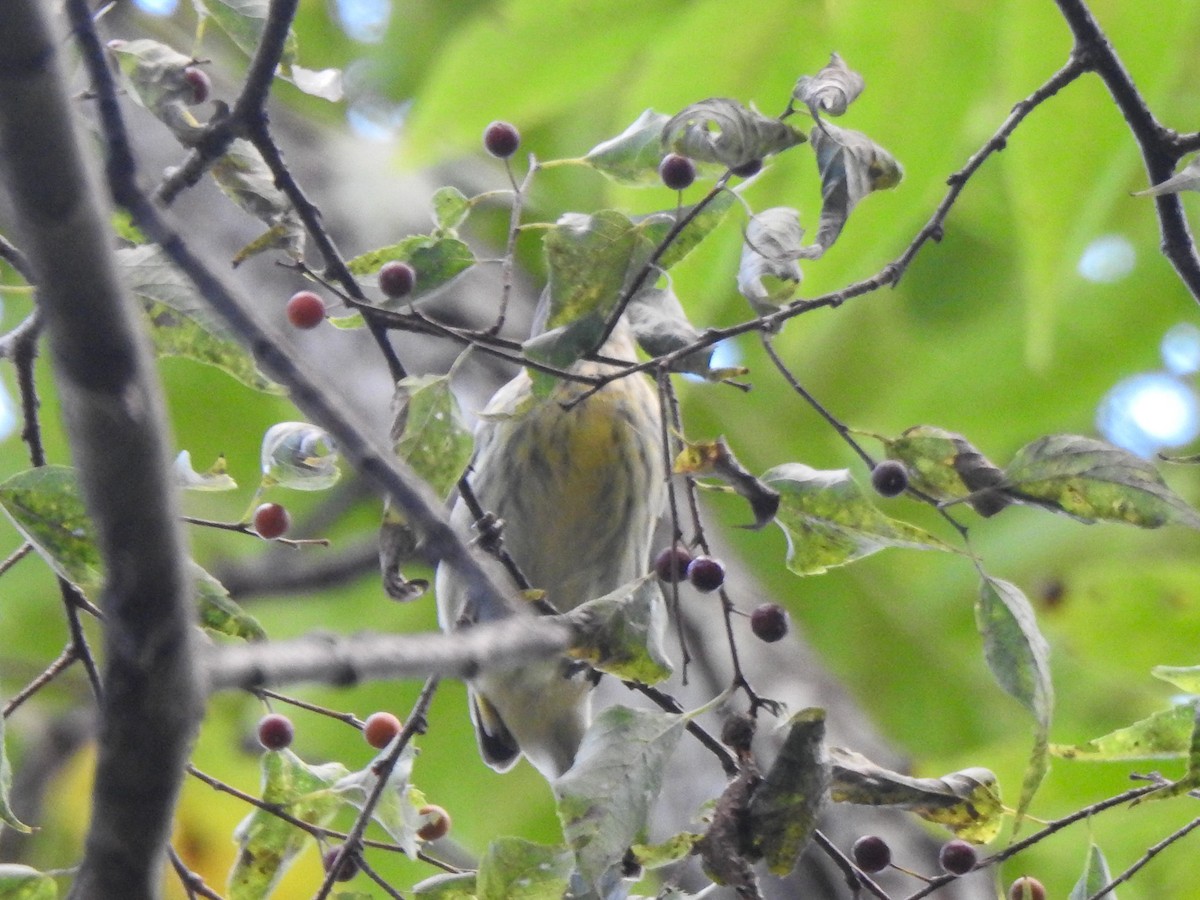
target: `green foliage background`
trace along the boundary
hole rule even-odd
[[[817,70],[836,49],[868,84],[846,119],[900,159],[907,176],[896,190],[866,198],[831,252],[806,268],[802,296],[814,296],[875,273],[904,249],[944,194],[946,178],[983,144],[1012,107],[1066,61],[1071,45],[1067,28],[1049,0],[877,2],[873,0],[764,0],[752,6],[730,0],[400,1],[382,43],[360,46],[341,36],[325,3],[304,3],[297,28],[307,67],[367,59],[392,99],[414,101],[394,157],[397,168],[423,167],[477,154],[481,131],[491,119],[511,119],[538,158],[573,157],[620,131],[648,106],[670,113],[707,96],[733,96],[773,114],[783,108],[796,75]],[[1195,306],[1160,255],[1152,201],[1128,197],[1146,184],[1135,145],[1098,79],[1086,77],[1040,107],[970,183],[947,223],[944,241],[924,247],[899,287],[793,320],[776,344],[805,386],[849,425],[891,435],[920,422],[960,431],[1002,466],[1022,444],[1050,432],[1092,433],[1096,403],[1123,376],[1159,368],[1158,341],[1169,326],[1197,319]],[[989,765],[1015,802],[1032,724],[987,674],[972,616],[978,577],[967,563],[940,555],[891,551],[823,576],[799,580],[784,569],[782,535],[728,530],[734,547],[922,775]],[[1035,603],[1052,647],[1058,709],[1051,740],[1072,744],[1128,723],[1166,704],[1170,689],[1148,676],[1153,664],[1195,665],[1200,624],[1200,571],[1195,533],[1084,525],[1015,507],[988,521],[964,515],[990,573],[1020,585]],[[448,684],[437,700],[414,778],[431,800],[453,811],[457,839],[476,852],[496,833],[556,839],[549,789],[529,768],[497,777],[476,760],[460,686]],[[727,435],[743,462],[755,472],[795,459],[820,468],[863,467],[831,430],[780,382],[752,337],[738,342],[756,388],[747,396],[719,386],[688,385],[685,414],[690,438]],[[1200,4],[1094,1],[1092,7],[1157,115],[1180,131],[1195,128]],[[254,485],[261,431],[294,415],[286,401],[254,394],[218,373],[180,360],[162,363],[178,442],[200,465],[223,451],[241,485]],[[320,628],[414,630],[436,627],[431,602],[404,607],[384,602],[376,578],[324,597],[272,597],[251,605],[273,637]],[[50,578],[28,560],[4,578],[0,631],[7,635],[0,677],[8,696],[61,649],[64,637]],[[696,325],[735,323],[749,314],[734,285],[741,235],[729,226],[674,272],[676,290]],[[214,701],[197,752],[197,764],[252,792],[257,786],[255,751],[245,744],[261,708],[243,697]],[[231,829],[246,810],[192,782],[185,792],[180,841],[216,886],[232,860]],[[670,203],[667,192],[622,190],[586,170],[564,169],[541,175],[533,200],[536,213],[615,206],[640,213]],[[1181,801],[1108,813],[1089,827],[1117,872],[1194,813]],[[1031,812],[1050,819],[1125,788],[1130,767],[1057,762]],[[807,227],[815,226],[821,194],[811,154],[787,153],[745,193],[753,207],[796,204]],[[1052,896],[1065,896],[1083,868],[1089,825],[1043,842],[1006,871],[1041,876]],[[61,865],[73,858],[65,843],[82,828],[81,764],[59,784],[34,864]],[[360,765],[370,752],[345,726],[298,712],[298,753]],[[1190,846],[1170,850],[1120,890],[1122,899],[1187,896],[1191,890]],[[1077,260],[1093,238],[1124,235],[1138,253],[1132,274],[1113,284],[1092,284],[1076,274]],[[417,685],[370,685],[351,693],[307,689],[302,696],[365,716],[378,707],[405,714]],[[260,550],[245,537],[193,532],[200,562]],[[236,518],[249,492],[188,499],[190,513]],[[313,119],[340,128],[336,110],[284,87],[280,94]],[[287,880],[298,898],[312,893],[318,862],[313,852]],[[1182,496],[1200,505],[1200,478],[1193,469],[1165,473]],[[886,511],[937,529],[936,520],[909,500],[895,500]],[[375,526],[367,506],[331,536],[348,541]],[[26,466],[23,447],[12,437],[0,450],[4,472]],[[9,739],[20,764],[20,731],[52,710],[19,712]],[[742,509],[714,503],[712,522],[742,522]],[[429,874],[428,868],[394,863],[402,885]],[[67,462],[62,439],[50,434],[50,459]],[[45,389],[43,419],[56,423],[53,393]],[[285,501],[299,512],[314,499],[289,493]],[[22,302],[11,300],[4,325],[16,323]],[[20,543],[8,532],[0,554]]]

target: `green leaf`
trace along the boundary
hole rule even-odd
[[[473,453],[474,441],[450,386],[450,376],[408,376],[397,383],[393,404],[396,413],[390,433],[397,455],[406,462],[442,497],[447,496],[457,483],[470,461]]]
[[[282,388],[267,379],[258,369],[251,354],[229,335],[227,328],[213,314],[190,280],[175,266],[158,245],[148,245],[119,249],[115,252],[123,281],[143,307],[149,324],[151,337],[159,355],[179,356],[216,367],[248,387],[270,393],[283,393]]]
[[[176,482],[181,487],[187,490],[214,492],[233,490],[237,488],[237,484],[228,473],[225,457],[220,455],[209,470],[203,473],[197,473],[193,467],[189,450],[183,450],[178,455],[173,466]]]
[[[257,218],[268,226],[267,232],[244,247],[233,257],[235,265],[256,254],[271,249],[280,249],[296,260],[303,256],[306,232],[298,214],[284,193],[276,186],[274,176],[256,148],[249,141],[239,138],[232,142],[226,152],[211,167],[210,174],[224,193],[242,210]]]
[[[1068,900],[1088,900],[1093,897],[1103,888],[1110,883],[1112,879],[1107,862],[1099,846],[1093,843],[1089,846],[1087,858],[1083,872],[1069,895]],[[1101,900],[1117,900],[1116,891],[1107,891],[1100,895]]]
[[[1061,758],[1084,761],[1117,761],[1184,758],[1190,753],[1197,712],[1197,700],[1159,711],[1133,724],[1077,745],[1051,745],[1050,753]]]
[[[729,98],[711,98],[688,106],[665,124],[662,133],[663,146],[700,162],[716,162],[733,169],[780,152],[805,141],[804,134],[778,119],[770,118]]]
[[[465,221],[471,210],[472,206],[471,201],[458,188],[451,186],[445,186],[438,189],[434,194],[431,201],[436,229],[447,236],[453,236],[454,231]]]
[[[178,133],[183,133],[199,128],[199,124],[187,109],[193,94],[193,89],[183,73],[195,61],[189,56],[185,55],[162,43],[147,39],[129,41],[113,41],[108,44],[108,51],[114,58],[129,96]]]
[[[1002,485],[1004,474],[961,435],[933,426],[913,426],[895,440],[883,439],[888,457],[903,462],[909,475],[911,486],[942,502],[965,500],[979,515],[987,517],[996,513],[1012,502],[993,488]]]
[[[69,581],[88,597],[95,597],[103,583],[103,563],[95,538],[90,517],[84,503],[75,471],[71,468],[62,466],[43,466],[15,474],[0,484],[0,504],[18,529],[57,574]]]
[[[749,830],[756,850],[762,853],[771,872],[780,876],[788,874],[811,839],[820,816],[829,799],[830,767],[824,750],[825,710],[817,708],[809,708],[796,713],[789,721],[789,731],[779,755],[754,793],[749,805]]]
[[[492,841],[480,862],[477,877],[477,900],[561,900],[567,889],[573,865],[573,855],[562,846],[550,846],[533,843],[516,837],[502,837]]]
[[[984,641],[985,659],[999,685],[1025,707],[1036,718],[1035,742],[1017,809],[1018,823],[1048,770],[1048,736],[1054,701],[1049,664],[1049,646],[1038,628],[1033,608],[1023,593],[1012,583],[985,576],[982,580],[979,599],[976,605],[976,622]]]
[[[237,860],[229,876],[228,891],[229,900],[259,900],[269,895],[278,881],[297,856],[312,840],[309,834],[263,808],[256,808],[235,828],[234,837],[239,846]],[[340,762],[310,767],[291,751],[285,750],[264,753],[261,760],[262,798],[266,803],[278,805],[293,817],[318,826],[327,825],[343,805],[342,799],[329,788],[348,773]]]
[[[994,839],[1001,829],[1005,812],[995,774],[986,768],[974,767],[951,773],[939,778],[918,778],[902,774],[879,766],[857,752],[831,747],[832,771],[831,798],[834,802],[873,806],[887,806],[908,810],[925,819],[948,828],[958,837],[976,843],[985,843]]]
[[[418,808],[425,802],[410,784],[412,769],[417,751],[411,740],[404,748],[389,775],[386,787],[372,812],[372,817],[404,851],[411,858],[415,858],[419,850],[417,832],[422,823]],[[385,748],[361,770],[344,775],[331,786],[331,791],[359,811],[363,809],[367,800],[376,789],[380,779],[377,773],[383,760],[391,751]]]
[[[1200,528],[1200,515],[1168,487],[1153,464],[1124,450],[1095,439],[1070,435],[1053,435],[1039,439],[1021,449],[1005,471],[1006,493],[1015,500],[1035,504],[1086,522],[1101,520],[1130,524],[1145,528],[1155,528],[1171,523]]]
[[[193,585],[201,626],[210,631],[250,641],[266,640],[267,634],[256,619],[244,611],[231,597],[221,582],[193,561],[189,561],[189,570]]]
[[[947,544],[919,528],[888,517],[878,510],[846,470],[816,470],[798,462],[776,466],[760,479],[781,494],[781,502],[776,520],[788,539],[787,568],[799,575],[819,574],[830,568],[844,565],[889,547],[903,547],[919,549],[952,550]]]
[[[769,314],[791,299],[802,279],[802,273],[798,263],[801,253],[801,243],[804,232],[800,225],[798,211],[789,207],[775,207],[756,214],[748,223],[737,275],[737,288],[759,315]]]
[[[16,816],[11,807],[10,798],[12,779],[12,771],[7,755],[5,733],[5,719],[0,716],[0,822],[9,827],[21,833],[27,834],[32,833],[33,829],[24,823]],[[0,889],[0,899],[5,895]]]
[[[836,241],[855,206],[870,192],[894,188],[904,176],[900,164],[885,150],[862,133],[837,127],[824,121],[812,128],[811,137],[822,185],[822,206],[816,238],[806,252],[808,258],[818,258]]]
[[[736,201],[735,193],[724,189],[707,201],[679,232],[655,262],[658,269],[665,271],[684,259],[722,222]],[[665,238],[676,222],[685,220],[701,205],[697,203],[674,210],[661,211],[636,220],[640,234],[651,244],[657,247]]]
[[[596,347],[603,332],[605,322],[639,268],[650,256],[652,248],[640,229],[624,214],[614,210],[602,210],[592,215],[567,213],[544,235],[543,244],[549,269],[547,287],[549,312],[545,325],[546,331],[524,343],[524,351],[532,359],[565,368]]]
[[[693,853],[696,846],[703,838],[702,834],[690,832],[680,832],[663,841],[655,844],[635,844],[629,849],[637,863],[647,869],[655,869],[681,862]]]
[[[821,113],[833,116],[839,116],[845,113],[850,103],[860,95],[866,85],[862,76],[849,68],[838,54],[833,52],[829,63],[814,76],[800,76],[793,89],[793,99],[805,105],[815,120],[819,120]]]
[[[664,647],[667,614],[656,575],[650,573],[603,596],[584,603],[561,616],[572,629],[570,656],[589,662],[594,668],[622,679],[648,684],[655,684],[669,677],[673,669]]]
[[[272,426],[264,433],[261,449],[261,466],[264,484],[278,484],[292,489],[308,491],[323,490],[333,486],[341,475],[337,466],[338,452],[331,436],[321,428],[304,422],[283,422]]]
[[[464,873],[441,874],[425,879],[412,887],[411,894],[427,898],[436,898],[436,900],[480,900],[476,891],[477,877],[475,872],[462,872]]]
[[[192,0],[199,16],[209,16],[247,57],[252,57],[261,38],[269,11],[269,0]],[[295,35],[289,30],[281,60],[283,66],[290,66],[297,56],[297,43]]]
[[[586,885],[604,897],[621,876],[622,861],[630,845],[645,841],[650,809],[661,791],[664,771],[684,727],[685,717],[658,712],[614,706],[603,711],[587,731],[573,766],[552,784],[558,804],[558,813],[568,846],[574,851],[577,868]]]
[[[662,144],[663,127],[669,120],[668,115],[646,108],[633,123],[620,134],[593,147],[583,158],[586,163],[618,183],[633,186],[660,186],[661,182],[658,173],[658,167],[665,153]]]
[[[347,266],[354,275],[370,275],[376,273],[385,263],[396,260],[408,263],[417,275],[412,291],[400,301],[406,306],[444,286],[475,263],[475,257],[467,245],[456,238],[446,236],[414,235],[393,244],[359,255],[348,261]]]
[[[640,346],[651,357],[661,356],[687,346],[699,339],[701,334],[690,322],[674,291],[668,287],[663,289],[655,288],[644,289],[635,294],[626,308],[626,316]],[[709,347],[688,354],[672,366],[673,371],[689,372],[706,377],[714,372],[710,366],[713,349]]]
[[[0,864],[0,900],[56,900],[58,895],[57,886],[53,878],[28,866],[16,864]]]
[[[1157,666],[1151,671],[1153,676],[1169,683],[1188,693],[1200,694],[1200,666],[1183,667],[1163,666]]]

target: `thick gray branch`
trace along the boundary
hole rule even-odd
[[[206,655],[209,689],[252,688],[311,682],[345,685],[375,679],[422,678],[433,676],[465,679],[485,669],[505,668],[561,653],[567,647],[569,631],[547,620],[519,617],[495,624],[477,626],[454,634],[392,635],[368,633],[349,636],[316,633],[291,641],[213,646]]]
[[[135,311],[119,284],[111,255],[106,214],[98,203],[73,126],[76,118],[58,70],[57,53],[63,42],[42,19],[46,6],[36,0],[14,0],[0,5],[0,156],[35,281],[74,458],[109,574],[104,596],[106,668],[92,818],[85,859],[70,896],[134,900],[158,896],[163,853],[187,753],[202,710],[192,648],[192,612],[183,565],[185,555],[169,466],[163,411],[151,359],[142,342]]]

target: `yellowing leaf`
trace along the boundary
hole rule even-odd
[[[951,773],[941,778],[919,778],[901,774],[877,765],[859,753],[841,748],[831,748],[832,774],[831,797],[834,802],[873,806],[889,806],[908,810],[927,820],[948,827],[957,837],[976,843],[986,843],[1000,833],[1004,812],[996,777],[989,769],[975,767]]]
[[[1092,438],[1069,435],[1052,435],[1040,439],[1022,448],[1004,472],[1006,494],[1016,500],[1041,506],[1087,522],[1100,520],[1124,523],[1154,529],[1170,522],[1200,529],[1200,515],[1167,486],[1153,464],[1122,449]]]
[[[674,671],[663,644],[667,618],[661,590],[655,575],[651,573],[604,596],[584,603],[561,617],[572,629],[570,654],[577,659],[585,660],[597,669],[623,679],[654,685],[668,677]]]
[[[421,299],[434,291],[443,287],[475,263],[474,255],[466,244],[454,237],[446,236],[414,235],[395,243],[358,255],[347,262],[347,266],[354,275],[372,275],[390,261],[406,261],[413,269],[416,276],[412,291],[401,300],[406,305]]]
[[[28,866],[16,864],[0,864],[0,897],[4,900],[56,900],[58,894],[56,882],[50,876]]]
[[[939,501],[948,502],[964,500],[980,515],[987,517],[996,513],[1012,502],[993,488],[1003,483],[1003,473],[961,435],[933,426],[915,426],[908,429],[898,438],[884,441],[888,457],[904,463],[913,487]]]
[[[201,626],[214,632],[250,641],[265,640],[267,636],[259,622],[252,616],[248,614],[232,599],[224,586],[213,576],[193,561],[189,561],[189,572],[193,585]]]
[[[565,847],[538,844],[514,837],[502,837],[492,841],[480,861],[477,876],[477,900],[561,900],[567,889],[572,869],[573,857]]]
[[[753,847],[763,855],[771,872],[780,876],[788,874],[811,839],[819,817],[829,799],[830,765],[824,749],[825,710],[810,707],[795,714],[789,721],[789,731],[779,755],[752,796],[749,806],[749,826]]]
[[[1115,761],[1183,758],[1190,753],[1196,715],[1195,701],[1170,707],[1125,727],[1077,745],[1051,745],[1050,753],[1061,758],[1085,761]]]

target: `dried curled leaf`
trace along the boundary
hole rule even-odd
[[[941,502],[953,502],[964,500],[979,514],[986,517],[993,515],[1012,502],[997,489],[1004,481],[1004,472],[992,463],[961,435],[933,426],[914,426],[903,432],[901,436],[893,440],[884,440],[887,456],[904,463],[913,487]]]
[[[793,99],[806,106],[814,118],[819,120],[821,113],[833,116],[839,116],[845,113],[850,103],[858,97],[866,86],[862,76],[849,68],[837,52],[831,54],[830,62],[814,76],[800,76],[793,89]]]
[[[902,167],[889,153],[862,133],[837,127],[825,121],[812,129],[811,137],[822,185],[822,208],[816,237],[813,244],[804,249],[806,258],[818,258],[836,241],[855,206],[871,192],[895,187],[903,177]]]
[[[735,491],[749,502],[755,518],[754,523],[743,527],[761,529],[774,518],[779,509],[781,499],[779,493],[751,474],[736,458],[724,437],[719,437],[716,441],[695,443],[688,442],[676,458],[673,469],[676,474],[713,475],[728,483]]]
[[[751,762],[742,768],[737,777],[728,784],[717,801],[711,824],[696,846],[706,875],[718,884],[732,887],[744,896],[758,896],[758,881],[750,859],[759,856],[749,844],[750,835],[746,826],[750,801],[762,779],[755,766]]]
[[[189,490],[212,492],[232,490],[237,488],[236,481],[228,474],[225,456],[221,455],[205,473],[196,472],[193,467],[189,450],[183,450],[177,456],[173,466],[176,482],[180,487]]]
[[[802,273],[797,260],[804,254],[801,246],[804,230],[800,225],[798,211],[789,207],[774,207],[756,214],[747,226],[737,277],[738,290],[750,303],[753,309],[761,315],[770,314],[793,296],[802,279]]]
[[[974,767],[951,773],[941,778],[919,778],[906,775],[881,767],[857,752],[837,747],[830,749],[832,774],[831,799],[836,802],[873,806],[888,806],[908,810],[927,820],[947,827],[958,837],[976,843],[987,843],[998,834],[1002,825],[1004,813],[996,776],[986,768]]]
[[[1033,442],[1020,450],[1004,472],[1006,494],[1015,501],[1041,506],[1085,522],[1104,521],[1120,522],[1146,528],[1156,528],[1166,524],[1181,524],[1200,529],[1200,515],[1168,487],[1153,464],[1122,449],[1092,438],[1070,435],[1051,435]]]
[[[780,152],[805,141],[805,135],[788,124],[768,117],[729,98],[710,98],[688,106],[666,123],[662,130],[662,144],[673,151],[701,162],[716,162],[733,169]]]

